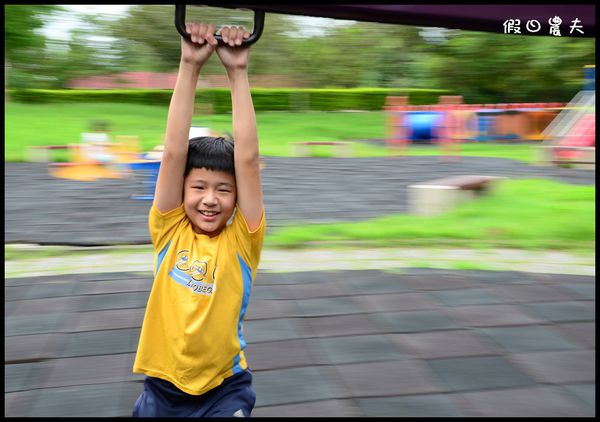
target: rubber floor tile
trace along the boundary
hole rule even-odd
[[[252,413],[252,417],[356,417],[365,416],[357,406],[353,400],[320,400],[294,404],[280,405],[261,407],[255,407]]]
[[[359,399],[356,400],[359,406],[363,412],[364,416],[381,417],[451,417],[464,416],[461,410],[447,396],[438,394],[426,394],[415,396],[411,395],[405,396]]]
[[[321,367],[303,367],[297,368],[263,371],[258,371],[254,373],[253,380],[253,386],[256,392],[257,397],[256,406],[266,406],[337,398],[340,394],[340,387],[333,384],[327,368]]]
[[[468,416],[474,417],[478,416],[483,417],[572,417],[593,416],[590,412],[582,407],[567,394],[562,394],[557,388],[545,386],[534,386],[525,388],[507,389],[497,389],[486,391],[467,392],[456,395],[457,401],[461,401]]]
[[[578,346],[556,333],[549,328],[542,326],[523,326],[521,327],[503,327],[483,328],[479,331],[488,336],[494,341],[499,344],[504,352],[511,353],[532,352],[558,350],[569,350],[578,349]]]
[[[484,357],[468,357],[428,360],[427,363],[432,370],[441,378],[447,387],[453,391],[474,390],[497,388],[520,387],[533,385],[535,382],[523,372],[514,365],[502,357],[488,356]]]
[[[315,363],[324,364],[341,364],[379,361],[398,360],[405,359],[406,355],[400,352],[394,344],[384,336],[378,335],[364,335],[362,336],[338,337],[315,339],[310,342],[311,349],[315,358]]]
[[[376,362],[340,365],[336,365],[335,369],[342,381],[353,397],[360,398],[401,395],[435,393],[447,390],[447,388],[429,367],[422,360],[409,359],[398,361]]]
[[[527,373],[539,383],[563,384],[584,383],[595,382],[595,350],[584,350],[582,351],[558,351],[525,353],[508,355],[507,358],[515,365],[519,367],[522,371]]]

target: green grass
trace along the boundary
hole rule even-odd
[[[5,104],[5,161],[26,161],[27,146],[62,145],[79,142],[81,133],[89,130],[89,122],[95,120],[110,121],[113,135],[138,135],[144,152],[163,142],[167,116],[167,107],[130,104],[26,104],[10,102]],[[384,139],[386,131],[385,124],[386,118],[384,112],[310,112],[298,113],[276,112],[257,113],[261,156],[291,156],[295,153],[290,143],[302,141],[355,141],[353,155],[357,157],[382,157],[387,155],[387,150],[382,146],[357,141],[369,139]],[[517,144],[465,143],[461,147],[461,155],[507,158],[532,162],[532,145]],[[219,133],[231,132],[231,115],[198,115],[193,118],[193,125],[206,126]],[[409,149],[409,155],[440,155],[437,145],[420,145]],[[319,147],[314,150],[316,156],[330,156],[333,152],[327,147]],[[67,152],[57,151],[54,156],[56,161],[67,161]]]
[[[487,263],[478,262],[463,261],[455,261],[448,264],[450,269],[459,270],[474,270],[493,271],[498,269],[494,266]]]
[[[590,251],[595,247],[595,187],[576,186],[543,180],[507,180],[491,195],[463,205],[443,216],[423,217],[407,215],[391,215],[363,222],[287,227],[270,234],[266,241],[268,245],[287,247],[303,247],[319,241],[320,245],[353,244],[380,246],[442,246],[477,248],[505,247],[527,249]],[[139,135],[143,149],[148,150],[163,141],[167,112],[166,107],[123,104],[23,104],[9,102],[5,109],[5,161],[24,161],[27,145],[64,145],[77,142],[91,120],[107,120],[111,122],[113,135]],[[379,139],[385,138],[385,114],[381,112],[312,112],[300,113],[266,112],[257,114],[261,153],[265,156],[289,156],[294,153],[289,142]],[[532,146],[524,144],[463,143],[460,155],[508,158],[532,162]],[[231,115],[194,116],[193,124],[208,127],[220,133],[231,130]],[[355,143],[353,150],[355,157],[387,156],[385,147],[366,143]],[[440,155],[436,145],[419,145],[409,148],[409,155]],[[328,147],[315,149],[316,155],[323,156],[332,154]],[[62,254],[60,250],[47,250],[43,254]]]
[[[267,237],[266,244],[281,247],[312,247],[314,243],[335,245],[356,243],[363,246],[444,247],[479,248],[511,248],[535,250],[566,250],[585,253],[595,249],[595,186],[577,186],[539,179],[503,180],[490,195],[464,204],[445,214],[437,216],[391,215],[360,222],[292,226],[278,229]]]

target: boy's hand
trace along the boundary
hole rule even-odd
[[[216,50],[219,57],[228,72],[232,70],[241,69],[247,69],[249,52],[249,48],[240,48],[242,41],[250,36],[250,33],[242,27],[225,27],[220,30],[220,34],[227,45],[218,46]]]
[[[186,63],[198,66],[202,66],[214,51],[218,43],[214,36],[215,30],[215,26],[211,24],[197,23],[186,24],[186,32],[191,35],[192,42],[187,41],[186,39],[182,38],[181,43],[181,60]]]

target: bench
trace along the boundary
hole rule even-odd
[[[294,152],[296,156],[310,156],[312,151],[312,147],[317,146],[331,146],[335,152],[335,155],[341,157],[352,157],[352,145],[350,142],[336,141],[308,141],[306,142],[293,142],[294,148]]]
[[[443,213],[453,208],[460,203],[471,200],[478,196],[488,193],[495,182],[500,179],[505,179],[501,177],[476,175],[463,175],[431,180],[426,182],[408,186],[408,199],[409,213],[420,215],[435,215]]]

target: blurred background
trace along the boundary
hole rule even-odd
[[[267,13],[262,38],[252,47],[249,72],[258,123],[268,232],[248,316],[248,359],[254,366],[258,398],[256,415],[432,416],[587,416],[594,414],[595,294],[595,38],[531,36],[385,24]],[[168,107],[180,57],[180,38],[174,26],[174,5],[5,5],[5,416],[127,416],[142,388],[143,377],[130,373],[151,281],[152,255],[146,221],[160,159]],[[199,79],[192,132],[218,134],[231,132],[231,106],[226,75],[217,59],[210,59]],[[253,12],[207,7],[187,7],[187,20],[253,26]],[[464,189],[466,197],[419,195],[441,181]],[[285,383],[297,379],[312,389]]]
[[[529,178],[534,178],[537,164],[566,159],[564,167],[581,168],[592,158],[595,139],[595,39],[574,37],[564,36],[530,36],[362,22],[267,13],[263,37],[252,48],[250,75],[263,158],[322,157],[386,158],[400,154],[417,157],[443,157],[447,155],[511,159],[526,164]],[[179,61],[180,39],[174,26],[174,6],[165,5],[74,6],[10,5],[5,10],[5,162],[44,163],[54,181],[110,179],[126,183],[126,175],[140,175],[130,164],[135,160],[160,157],[168,105]],[[405,224],[392,224],[401,231],[377,230],[367,221],[363,232],[358,226],[326,228],[271,231],[269,241],[288,247],[312,240],[362,240],[376,238],[392,244],[427,244],[440,241],[469,246],[479,243],[494,246],[588,248],[594,237],[585,208],[549,215],[539,201],[528,207],[496,196],[495,215],[490,227],[478,228],[467,238],[452,219],[447,229],[432,234],[419,219],[410,226],[424,225],[418,236],[404,230]],[[209,60],[200,77],[192,125],[207,133],[231,132],[231,104],[225,76],[217,60]],[[390,168],[376,179],[405,184],[376,210],[344,202],[349,212],[335,215],[327,211],[309,214],[313,222],[348,221],[408,210],[406,187],[427,177],[416,172],[412,180],[400,165],[387,163]],[[253,27],[253,12],[211,7],[187,7],[187,21],[208,21]],[[309,213],[274,198],[272,228],[308,219]],[[517,188],[521,200],[538,196],[566,205],[558,190],[542,181],[529,181]],[[14,223],[7,231],[8,241],[52,242],[38,234],[25,233],[31,225]],[[152,197],[153,163],[137,165],[150,174],[131,195]],[[584,152],[546,153],[561,142],[583,146]],[[122,240],[89,240],[87,244],[148,242],[146,234]],[[572,174],[570,181],[589,180],[593,172],[564,172],[560,175]],[[374,171],[354,173],[366,188]],[[465,161],[451,168],[449,172],[469,174]],[[116,166],[95,165],[94,159],[112,160]],[[343,183],[335,186],[342,198],[349,198]],[[66,234],[61,241],[87,243]],[[395,179],[389,171],[400,171],[403,179]],[[431,168],[441,172],[444,167],[434,161]],[[452,132],[445,125],[454,118]],[[509,176],[512,169],[494,175]],[[531,216],[514,217],[528,210]],[[514,229],[516,219],[524,225]],[[323,183],[332,177],[317,177]]]
[[[595,62],[594,40],[571,37],[533,37],[466,31],[302,17],[268,13],[262,41],[254,47],[251,74],[268,76],[277,81],[282,77],[280,86],[309,87],[386,87],[451,89],[465,96],[466,102],[475,103],[536,101],[541,97],[550,101],[568,101],[581,84],[581,67]],[[6,9],[5,22],[6,80],[8,88],[69,88],[74,79],[92,75],[106,75],[124,72],[175,72],[178,64],[179,44],[173,24],[173,6],[165,5],[62,6],[10,5]],[[209,7],[188,7],[188,21],[230,22],[252,28],[252,13]],[[206,75],[223,75],[217,63],[212,61],[206,69]]]

